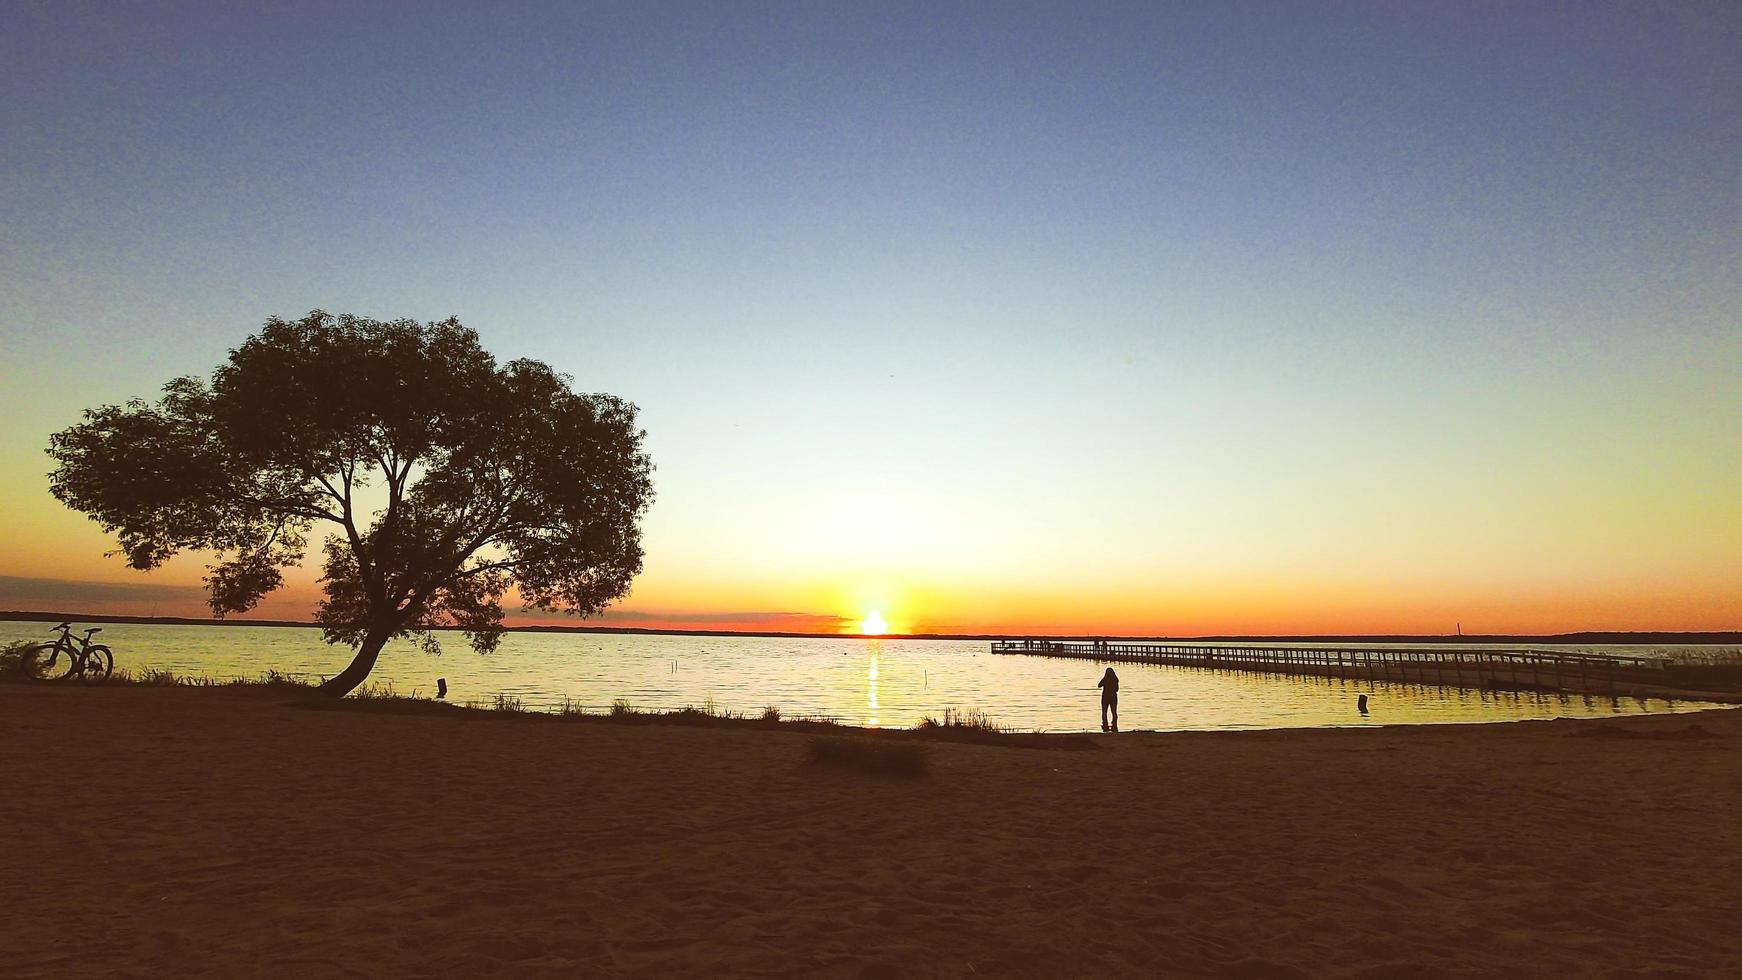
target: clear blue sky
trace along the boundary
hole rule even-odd
[[[383,317],[460,315],[499,356],[534,356],[641,405],[659,470],[646,576],[628,605],[653,615],[789,612],[850,617],[877,603],[910,626],[1042,626],[1090,616],[1153,628],[1420,628],[1458,617],[1524,626],[1742,625],[1742,494],[1742,4],[790,4],[285,5],[12,3],[0,11],[0,378],[5,384],[0,575],[129,580],[97,558],[103,539],[45,497],[41,446],[83,406],[149,393],[174,374],[206,371],[265,317],[323,309]],[[38,383],[53,364],[84,379],[44,393]]]

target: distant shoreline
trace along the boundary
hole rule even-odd
[[[1278,634],[1226,634],[1191,636],[1129,634],[945,633],[921,633],[874,635],[843,633],[648,628],[638,627],[529,625],[507,627],[508,632],[527,632],[767,638],[962,640],[988,640],[1031,637],[1058,640],[1145,640],[1190,642],[1437,643],[1523,643],[1640,645],[1653,644],[1690,645],[1742,644],[1742,631],[1589,631],[1554,634],[1342,634],[1330,635]],[[41,611],[0,611],[0,621],[62,621],[141,625],[271,627],[315,628],[316,623],[284,620],[148,617]]]

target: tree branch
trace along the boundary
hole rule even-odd
[[[343,478],[343,492],[340,498],[343,508],[341,521],[358,564],[358,570],[368,591],[369,599],[376,605],[384,604],[385,596],[378,570],[368,554],[368,550],[355,524],[352,492],[355,469],[354,460],[346,459],[341,462],[340,471]]]
[[[504,561],[484,564],[460,571],[452,577],[461,578],[486,572],[511,569],[523,564],[519,560]]]
[[[322,475],[317,473],[313,477],[323,487],[325,492],[337,502],[343,504],[345,499],[333,485]]]
[[[263,509],[313,519],[325,520],[342,525],[343,521],[340,516],[325,509],[295,500],[287,500],[283,498],[258,497],[244,495],[240,498],[248,504]]]

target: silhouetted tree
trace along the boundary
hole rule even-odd
[[[337,697],[363,683],[388,639],[416,634],[427,649],[438,649],[431,627],[457,625],[480,653],[495,649],[502,631],[502,598],[511,587],[533,608],[591,615],[626,593],[642,562],[639,521],[652,499],[651,472],[634,406],[610,395],[574,393],[566,378],[537,360],[498,363],[456,319],[426,325],[408,320],[384,322],[317,311],[294,323],[273,318],[237,348],[208,380],[184,376],[165,385],[163,398],[85,411],[84,422],[51,436],[53,495],[116,534],[130,567],[150,570],[185,548],[218,552],[205,580],[215,615],[245,611],[282,584],[282,570],[300,563],[315,525],[329,524],[318,621],[328,642],[346,642],[357,650],[350,665],[321,688]]]

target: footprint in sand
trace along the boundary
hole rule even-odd
[[[545,954],[547,947],[536,941],[519,937],[509,937],[500,936],[487,938],[477,943],[475,947],[476,952],[497,962],[510,963],[537,958]]]

